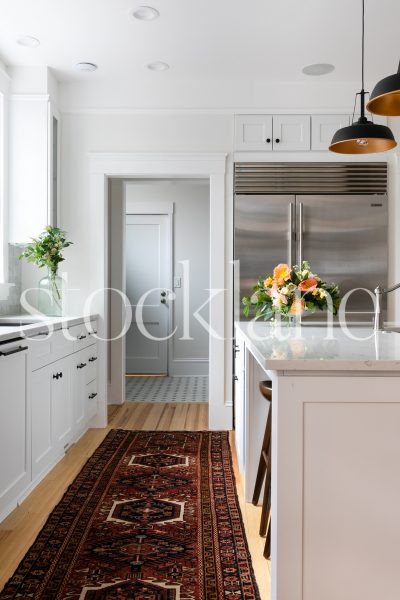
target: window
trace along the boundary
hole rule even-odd
[[[8,222],[7,199],[8,160],[8,92],[10,79],[3,64],[0,62],[0,283],[6,282],[8,275],[8,256],[7,252],[8,246]]]
[[[6,208],[5,203],[6,181],[5,182],[6,169],[5,165],[6,157],[5,113],[4,109],[5,101],[4,94],[0,92],[0,283],[6,282],[6,258],[7,254],[6,249],[7,234],[6,225]]]

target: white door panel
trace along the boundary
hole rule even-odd
[[[169,310],[168,289],[170,281],[170,260],[169,219],[168,215],[127,215],[126,224],[126,294],[132,308],[132,323],[126,336],[126,372],[131,374],[140,373],[167,373],[167,342],[169,318]]]

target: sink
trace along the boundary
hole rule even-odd
[[[12,315],[6,315],[0,316],[0,326],[8,326],[6,327],[19,326],[30,325],[43,322],[43,317],[38,315],[38,316],[27,314],[14,314]]]
[[[19,321],[13,320],[11,321],[0,321],[0,327],[18,327],[30,325],[31,325],[37,322],[31,321]]]

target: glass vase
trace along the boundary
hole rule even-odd
[[[49,270],[47,275],[39,281],[38,290],[38,308],[41,313],[48,316],[62,316],[63,312],[63,287],[64,281],[56,272]]]

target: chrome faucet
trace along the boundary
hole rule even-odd
[[[387,294],[400,288],[400,283],[399,283],[390,288],[386,289],[385,290],[382,286],[378,285],[374,291],[376,299],[375,306],[374,329],[376,331],[384,331],[384,325],[382,307],[382,296]]]

